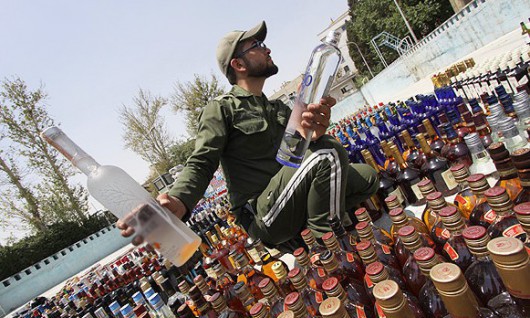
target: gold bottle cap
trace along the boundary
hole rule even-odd
[[[297,267],[296,267],[289,271],[288,276],[289,279],[296,289],[300,291],[304,289],[307,285],[307,280],[305,276],[301,270]]]
[[[455,231],[464,229],[466,225],[463,219],[461,214],[456,207],[451,205],[452,206],[447,206],[443,208],[439,211],[439,216],[440,216],[445,227],[450,231]]]
[[[487,248],[488,241],[490,241],[490,237],[487,232],[485,228],[481,226],[470,226],[463,231],[462,235],[471,253],[477,256],[482,256],[490,254]]]
[[[437,213],[443,208],[447,205],[447,203],[441,192],[433,192],[426,196],[426,199],[430,208]]]
[[[498,214],[501,213],[505,213],[511,211],[513,208],[513,203],[510,198],[505,188],[497,186],[488,189],[484,194],[490,207]]]
[[[327,249],[334,251],[340,250],[340,246],[333,232],[326,232],[322,237],[322,239]]]
[[[400,204],[397,196],[395,195],[390,195],[384,200],[389,210],[395,209],[398,208],[402,208],[401,204]]]
[[[279,318],[297,318],[294,312],[290,310],[285,310],[276,317]],[[258,317],[254,317],[252,318],[256,318]]]
[[[523,243],[519,240],[515,238],[509,237],[499,237],[489,241],[487,245],[491,257],[496,264],[505,267],[515,267],[523,265],[528,263],[529,258],[528,254],[524,248]]]
[[[398,230],[398,235],[401,239],[406,249],[413,252],[415,251],[419,248],[422,247],[422,243],[420,237],[420,236],[413,226],[405,226]]]
[[[368,222],[359,222],[355,227],[360,238],[364,240],[370,240],[374,238],[372,227]]]
[[[332,251],[327,250],[320,254],[320,260],[324,268],[328,274],[335,271],[338,267],[339,265],[337,259]]]
[[[438,257],[436,257],[436,253],[432,248],[428,247],[421,247],[414,252],[413,256],[416,261],[420,267],[420,269],[425,276],[430,277],[430,270],[436,265],[443,261]]]
[[[307,310],[305,305],[303,301],[298,292],[291,292],[285,297],[284,304],[288,309],[294,312],[295,316],[299,317],[303,317],[307,316]]]
[[[422,120],[422,124],[423,124],[425,128],[427,133],[431,136],[437,136],[437,134],[430,120],[426,118]]]
[[[383,264],[377,261],[366,266],[366,273],[370,278],[372,282],[376,284],[382,281],[389,279],[389,274]]]
[[[277,294],[277,290],[273,282],[270,278],[264,278],[259,282],[258,287],[267,298],[269,298]]]
[[[320,314],[321,313],[322,317],[337,318],[342,318],[349,317],[343,305],[342,304],[340,299],[336,297],[330,297],[325,300],[320,304],[319,309]]]
[[[316,241],[314,236],[310,229],[304,229],[301,233],[301,235],[306,245],[310,246],[314,244],[315,244]]]
[[[398,165],[402,166],[406,163],[405,162],[402,155],[396,145],[391,145],[389,148],[392,155],[392,156]]]
[[[450,295],[461,294],[463,290],[469,288],[460,268],[456,265],[451,263],[441,263],[436,265],[432,268],[430,272],[430,276],[434,284],[439,292]]]
[[[307,253],[303,247],[300,247],[293,252],[293,254],[297,261],[300,265],[305,267],[310,265],[310,260]]]
[[[469,169],[468,169],[466,165],[462,164],[457,164],[450,168],[450,170],[453,176],[458,183],[462,183],[466,182],[466,180],[470,175]]]
[[[335,277],[331,277],[327,279],[322,283],[322,288],[327,296],[330,297],[337,297],[343,301],[343,302],[347,301],[347,296],[342,286],[339,282],[339,280]]]
[[[424,134],[418,133],[416,136],[417,139],[423,152],[426,154],[428,154],[432,152],[432,148],[430,146],[426,141]]]
[[[377,253],[376,255],[375,249],[371,242],[366,240],[363,240],[357,244],[357,251],[363,262],[366,265],[370,264],[378,260]]]
[[[489,189],[490,187],[488,182],[484,174],[473,174],[467,178],[467,181],[470,187],[474,194],[479,195],[483,195],[485,191]]]
[[[400,134],[403,139],[404,140],[406,145],[410,148],[414,148],[415,146],[415,145],[412,139],[408,130],[403,130]]]
[[[530,202],[527,202],[516,205],[514,208],[514,211],[519,222],[527,234],[527,236],[530,235]]]
[[[404,308],[408,306],[407,301],[404,296],[398,285],[395,281],[391,280],[384,280],[375,285],[373,289],[373,294],[376,299],[377,304],[379,305],[385,314],[392,314],[398,312]]]
[[[436,192],[436,189],[434,185],[431,180],[427,179],[424,179],[417,184],[419,189],[423,196],[424,197],[425,197],[434,192]]]
[[[372,222],[372,220],[366,208],[362,207],[355,211],[355,215],[359,222]]]
[[[287,271],[283,265],[281,261],[278,261],[272,264],[272,270],[275,275],[278,279],[282,279],[286,277],[287,277]]]

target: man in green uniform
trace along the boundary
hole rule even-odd
[[[226,179],[232,210],[237,220],[254,239],[259,238],[269,246],[280,246],[299,236],[302,229],[309,228],[317,238],[331,230],[327,220],[330,214],[339,215],[347,226],[351,222],[345,211],[371,196],[378,188],[377,173],[370,167],[363,164],[349,164],[347,153],[339,142],[325,133],[330,121],[330,108],[336,103],[332,97],[323,98],[319,104],[309,104],[303,115],[302,126],[314,131],[309,149],[301,166],[297,169],[280,165],[275,159],[291,110],[280,100],[269,101],[262,91],[266,79],[279,71],[270,57],[271,50],[263,43],[267,32],[266,23],[262,22],[248,31],[232,31],[221,39],[217,51],[217,60],[221,70],[233,87],[227,94],[217,97],[206,105],[200,116],[195,149],[169,193],[160,196],[158,200],[181,218],[186,219],[203,194],[220,162]],[[120,223],[124,235],[132,235],[132,230]]]

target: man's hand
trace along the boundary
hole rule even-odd
[[[323,135],[324,135],[330,123],[331,108],[336,104],[336,100],[329,96],[321,99],[319,104],[310,104],[307,106],[307,110],[302,113],[302,127],[313,131],[312,139],[313,141],[319,139]]]
[[[186,207],[181,200],[175,197],[170,196],[167,194],[160,194],[157,198],[158,202],[179,218],[183,218],[187,211]],[[124,237],[130,237],[135,233],[134,228],[128,225],[127,215],[124,219],[119,219],[116,223],[117,228],[121,230],[121,235]],[[137,235],[133,238],[132,242],[134,245],[138,245],[142,243],[144,238],[139,235]],[[138,206],[135,210],[131,211],[128,215],[133,216],[140,210],[145,206]]]

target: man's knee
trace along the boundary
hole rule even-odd
[[[350,174],[350,180],[353,184],[358,185],[366,185],[362,189],[358,189],[359,191],[370,195],[375,193],[379,187],[379,178],[378,174],[375,169],[373,169],[370,165],[364,164],[351,164],[351,168],[356,172]],[[360,178],[364,182],[359,182],[360,180],[356,178]]]

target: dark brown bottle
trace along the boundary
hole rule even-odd
[[[249,311],[249,315],[250,314],[252,318],[272,318],[271,313],[270,315],[269,309],[265,304],[261,302],[258,302],[254,305],[253,305]]]
[[[318,261],[322,252],[326,251],[326,248],[320,245],[316,240],[312,232],[308,229],[304,229],[301,233],[301,235],[303,239],[309,250],[308,253],[311,263],[314,263]]]
[[[522,242],[526,242],[527,236],[521,225],[518,221],[513,211],[513,203],[510,199],[505,188],[496,186],[487,190],[485,193],[486,198],[490,206],[496,212],[496,218],[488,228],[488,233],[492,239],[502,236],[507,237],[514,237],[518,239]]]
[[[414,166],[415,168],[419,169],[423,163],[424,162],[418,162],[418,164],[416,167],[416,160],[420,157],[421,153],[421,149],[419,151],[415,144],[408,131],[409,130],[403,130],[400,134],[400,135],[403,140],[402,144],[403,142],[406,146],[407,148],[408,149],[404,151],[403,156],[404,160],[410,165]]]
[[[450,236],[450,232],[446,228],[441,219],[439,213],[442,209],[448,206],[455,206],[451,203],[447,203],[441,192],[435,192],[427,195],[427,200],[429,208],[423,215],[427,214],[430,216],[435,216],[435,219],[431,229],[431,237],[436,244],[436,251],[441,254],[443,248]]]
[[[462,235],[463,230],[467,227],[467,225],[458,209],[453,206],[447,206],[440,211],[439,214],[444,225],[450,233],[450,236],[444,245],[442,255],[448,260],[454,263],[460,267],[462,271],[465,271],[474,260],[473,254],[469,250]]]
[[[300,268],[295,268],[289,272],[288,277],[291,282],[298,292],[304,303],[309,314],[313,316],[318,315],[318,308],[320,304],[324,298],[322,292],[315,290],[308,285],[307,280]]]
[[[450,263],[441,263],[434,266],[430,271],[430,276],[448,311],[451,317],[474,318],[499,317],[490,310],[481,306],[473,292],[469,287],[461,270],[457,265]]]
[[[391,235],[385,230],[377,226],[373,223],[369,213],[366,209],[361,207],[361,208],[357,209],[354,214],[359,222],[367,222],[371,228],[373,234],[376,241],[382,244],[387,245],[391,247],[394,245],[394,241]]]
[[[467,166],[471,166],[472,160],[469,149],[459,136],[451,124],[450,123],[442,125],[445,132],[446,138],[445,144],[441,151],[441,156],[447,159],[450,166],[457,163],[462,163]]]
[[[413,255],[416,250],[422,247],[425,247],[420,236],[412,226],[407,226],[400,229],[398,233],[405,247],[410,253],[410,254],[402,269],[403,274],[407,283],[408,289],[410,291],[415,295],[419,295],[419,293],[422,287],[426,282],[426,278],[422,273],[420,269],[419,265],[414,258]]]
[[[521,241],[510,237],[499,237],[490,241],[487,245],[491,257],[504,284],[514,300],[518,305],[524,317],[530,317],[530,264],[529,255]]]
[[[452,195],[456,193],[460,190],[458,184],[454,179],[449,169],[449,164],[447,159],[442,157],[435,153],[427,143],[424,136],[421,133],[416,136],[424,154],[426,155],[426,161],[421,168],[423,175],[429,178],[434,184],[436,188],[446,196]]]
[[[435,253],[434,249],[427,247],[422,247],[414,252],[414,257],[417,263],[418,263],[423,274],[426,278],[426,282],[420,290],[418,297],[419,302],[425,314],[437,318],[444,318],[448,313],[442,299],[430,278],[430,269],[436,265],[444,262],[443,257]]]
[[[505,188],[511,200],[515,200],[522,188],[521,183],[518,177],[517,170],[513,164],[512,160],[508,151],[505,146],[503,142],[495,142],[490,145],[487,149],[498,171],[500,178],[494,186],[499,186]]]
[[[416,299],[405,297],[397,283],[391,280],[386,280],[377,284],[374,288],[374,294],[378,308],[378,312],[380,309],[384,317],[395,318],[422,318],[426,317]],[[380,313],[379,317],[381,317]]]
[[[324,243],[328,250],[332,251],[336,257],[337,257],[341,267],[345,268],[349,271],[355,273],[362,273],[364,272],[361,261],[358,255],[354,252],[347,252],[341,249],[337,240],[333,232],[328,232],[321,237]]]
[[[471,225],[478,225],[482,226],[486,228],[496,219],[496,214],[491,208],[484,194],[490,187],[486,178],[484,174],[475,174],[470,176],[467,180],[473,193],[476,197],[476,201],[470,216],[469,219]]]
[[[522,188],[522,189],[514,200],[515,205],[526,202],[530,202],[530,149],[525,148],[523,149],[518,149],[514,151],[511,156],[512,161],[518,172],[518,174]]]
[[[375,317],[375,313],[371,307],[373,303],[369,302],[363,303],[360,299],[358,294],[353,290],[348,290],[351,292],[347,292],[340,283],[338,277],[330,277],[324,282],[323,287],[327,297],[336,297],[340,299],[346,310],[351,317]]]
[[[422,199],[417,185],[421,180],[421,174],[420,170],[409,166],[403,159],[398,149],[395,146],[390,148],[399,166],[399,170],[396,175],[397,182],[401,185],[401,189],[407,200],[410,204],[414,205],[418,205],[422,204]]]
[[[317,264],[311,264],[309,257],[307,253],[303,247],[301,247],[292,252],[296,260],[296,264],[295,265],[301,269],[306,277],[307,277],[308,281],[310,287],[316,290],[322,290],[322,284],[324,280],[325,274],[324,270],[322,268],[322,275],[320,275],[318,271]]]

